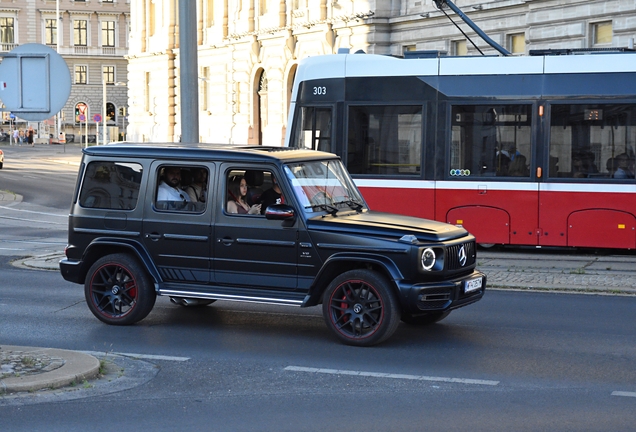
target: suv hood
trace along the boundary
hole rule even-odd
[[[315,216],[307,221],[309,228],[315,230],[352,233],[386,237],[393,237],[398,239],[404,235],[410,234],[414,235],[421,241],[447,241],[463,237],[469,234],[464,228],[436,221],[413,217],[380,212],[369,211],[361,213],[340,214],[336,216]]]

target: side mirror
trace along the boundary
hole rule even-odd
[[[295,210],[291,206],[283,204],[275,204],[267,207],[265,214],[266,218],[269,220],[294,221],[296,217]]]

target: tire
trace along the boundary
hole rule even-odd
[[[340,340],[346,344],[357,346],[371,346],[379,343],[390,337],[396,330],[400,320],[400,313],[396,298],[387,279],[377,272],[369,270],[351,270],[340,275],[332,281],[323,296],[323,316],[327,325]]]
[[[444,312],[434,312],[428,313],[421,315],[402,314],[401,320],[406,323],[410,325],[428,325],[436,323],[442,320],[448,316],[451,311],[446,311]]]
[[[101,258],[92,265],[86,277],[85,286],[85,297],[90,310],[102,322],[113,325],[128,325],[136,323],[146,317],[154,306],[156,299],[156,294],[147,272],[136,259],[127,254],[112,254]]]
[[[194,298],[174,297],[170,297],[170,301],[174,304],[185,307],[191,307],[189,308],[198,307],[202,307],[207,306],[217,301],[214,299],[200,299]]]

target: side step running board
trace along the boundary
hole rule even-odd
[[[157,292],[158,295],[175,297],[180,297],[215,300],[223,300],[255,303],[294,306],[301,306],[303,303],[303,299],[276,298],[275,296],[270,297],[264,296],[256,296],[207,292],[183,290],[159,289]],[[304,293],[302,297],[304,298]]]

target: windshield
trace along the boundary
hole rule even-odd
[[[324,160],[285,165],[285,172],[293,187],[294,193],[306,212],[324,212],[335,213],[341,209],[353,209],[360,212],[365,206],[363,199],[340,160]]]

